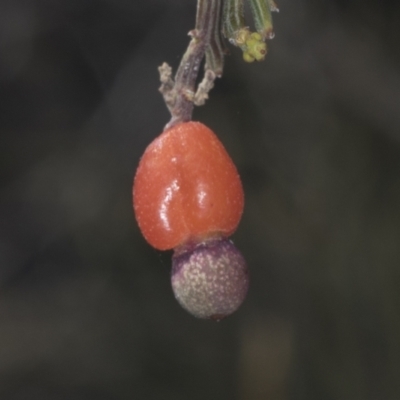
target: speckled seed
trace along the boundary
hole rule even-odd
[[[198,318],[219,320],[235,312],[245,299],[249,284],[248,271],[246,263],[240,252],[228,238],[219,237],[206,240],[198,244],[189,244],[175,251],[173,258],[171,284],[176,298],[183,308]]]

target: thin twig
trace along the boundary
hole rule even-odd
[[[216,75],[212,70],[207,69],[202,83],[196,93],[195,85],[199,72],[201,62],[209,45],[215,31],[219,25],[219,11],[221,7],[221,0],[198,0],[196,22],[195,28],[189,34],[192,38],[186,51],[182,58],[174,80],[172,80],[172,70],[165,62],[159,69],[162,84],[160,90],[163,95],[167,106],[171,114],[171,119],[164,129],[166,129],[178,123],[191,121],[194,104],[203,104],[208,96],[208,92],[213,86]]]

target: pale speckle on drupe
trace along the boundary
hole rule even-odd
[[[196,317],[216,320],[218,321],[233,313],[242,303],[246,296],[249,284],[248,269],[245,261],[242,255],[229,239],[222,237],[215,237],[194,245],[192,243],[186,247],[181,248],[174,254],[171,279],[174,294],[181,306]]]

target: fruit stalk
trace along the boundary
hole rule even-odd
[[[216,35],[218,35],[221,4],[221,0],[198,0],[195,29],[188,33],[192,38],[186,51],[182,58],[174,79],[172,79],[172,69],[168,64],[164,63],[159,69],[162,84],[159,91],[163,94],[167,106],[171,114],[171,121],[165,126],[165,130],[181,122],[191,121],[194,105],[202,105],[208,97],[208,92],[212,89],[215,78],[222,73],[221,58],[221,47],[216,39]],[[201,61],[204,57],[207,51],[209,61],[205,67],[204,78],[197,91],[195,85],[199,73]]]

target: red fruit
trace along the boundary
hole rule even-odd
[[[235,231],[242,215],[244,200],[242,185],[237,170],[222,144],[211,130],[199,122],[187,122],[176,125],[164,132],[148,146],[141,160],[135,176],[133,191],[133,201],[136,218],[143,235],[152,246],[160,250],[172,249],[190,240],[200,241],[204,238],[216,235],[228,236]]]

